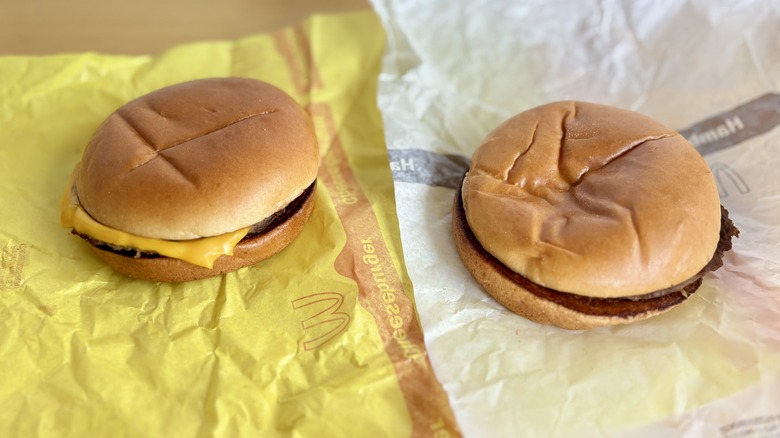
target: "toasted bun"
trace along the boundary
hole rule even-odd
[[[698,273],[711,259],[718,245],[721,220],[719,197],[712,173],[701,156],[684,138],[666,126],[635,112],[595,104],[576,102],[558,102],[529,110],[508,120],[489,135],[474,153],[469,171],[462,185],[462,199],[468,226],[482,247],[510,270],[546,288],[587,297],[613,298],[643,295],[683,283]]]
[[[91,245],[94,252],[107,264],[119,272],[131,277],[155,281],[170,282],[189,281],[211,277],[234,271],[244,267],[253,265],[276,254],[289,245],[302,230],[311,215],[314,204],[314,193],[311,191],[304,194],[301,205],[264,233],[242,239],[235,248],[232,256],[223,256],[218,259],[212,269],[198,266],[176,259],[167,257],[135,258],[123,255]]]
[[[75,181],[79,202],[90,216],[104,225],[139,236],[172,240],[182,240],[219,235],[253,225],[281,209],[303,193],[316,178],[319,160],[317,143],[311,119],[295,101],[276,87],[256,80],[240,78],[217,78],[192,81],[164,88],[133,100],[116,111],[98,128],[85,150],[80,169]]]
[[[620,298],[595,298],[562,292],[546,288],[531,281],[511,270],[486,251],[473,234],[466,221],[460,190],[453,205],[453,226],[456,248],[466,267],[486,292],[511,311],[538,323],[554,325],[565,329],[588,329],[602,326],[624,324],[648,318],[665,312],[682,303],[698,289],[705,274],[720,268],[724,254],[732,248],[731,239],[739,235],[739,231],[729,218],[727,210],[721,206],[721,228],[717,248],[707,265],[695,275],[682,284],[646,295]]]
[[[468,227],[460,198],[456,196],[453,208],[453,229],[456,248],[464,264],[478,283],[498,302],[511,311],[537,323],[553,325],[570,330],[588,329],[603,326],[629,323],[659,314],[670,309],[685,299],[683,295],[670,296],[634,307],[629,303],[622,303],[621,309],[608,311],[601,309],[574,309],[556,301],[556,293],[537,286],[506,267],[484,250]]]

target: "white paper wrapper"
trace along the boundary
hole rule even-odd
[[[379,93],[394,178],[404,250],[431,359],[466,436],[714,436],[767,437],[780,435],[780,126],[780,3],[775,1],[589,2],[428,0],[424,2],[372,0],[389,34]],[[676,129],[694,143],[714,170],[723,202],[741,232],[721,269],[707,276],[701,289],[683,305],[661,316],[631,325],[585,331],[568,331],[536,324],[510,313],[486,295],[467,273],[455,250],[451,232],[451,210],[454,190],[471,154],[486,134],[506,118],[524,109],[563,99],[592,101],[640,111]]]

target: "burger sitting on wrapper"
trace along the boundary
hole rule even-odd
[[[482,288],[510,310],[536,322],[574,330],[632,322],[660,314],[685,301],[702,284],[702,276],[722,266],[722,258],[739,232],[720,203],[714,178],[705,161],[689,142],[673,130],[641,114],[601,105],[579,102],[556,102],[515,115],[489,134],[473,155],[469,169],[456,196],[453,209],[454,242],[465,265]]]
[[[182,83],[161,89],[129,102],[108,117],[95,132],[73,172],[61,204],[61,224],[86,241],[98,256],[116,270],[131,277],[168,282],[187,281],[219,275],[255,264],[281,251],[300,233],[312,213],[319,157],[318,146],[311,120],[297,102],[272,85],[256,80],[240,78],[211,78]]]

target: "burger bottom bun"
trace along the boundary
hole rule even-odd
[[[164,282],[184,282],[212,277],[235,271],[241,268],[256,264],[276,254],[289,245],[302,231],[313,211],[316,187],[303,193],[307,197],[298,208],[291,212],[287,218],[262,233],[244,238],[235,247],[232,256],[224,255],[217,259],[211,269],[191,264],[181,260],[164,256],[135,258],[99,248],[90,244],[90,248],[107,264],[119,272],[133,278]]]
[[[591,298],[578,296],[548,289],[533,283],[508,268],[486,251],[480,244],[468,226],[459,190],[453,206],[453,233],[457,250],[463,262],[474,278],[488,294],[509,310],[537,323],[552,325],[571,330],[588,329],[603,326],[623,324],[648,318],[669,310],[686,299],[688,294],[695,292],[701,283],[700,277],[684,288],[684,293],[674,293],[642,300]],[[572,301],[578,301],[576,310],[556,302],[557,298],[563,298]]]

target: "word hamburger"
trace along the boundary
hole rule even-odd
[[[582,329],[628,323],[657,315],[680,305],[700,287],[704,275],[721,267],[724,253],[731,249],[731,239],[740,233],[721,204],[712,172],[697,150],[677,132],[650,118],[635,112],[592,103],[568,101],[548,104],[517,114],[492,131],[476,150],[453,203],[454,240],[460,256],[468,270],[485,291],[510,310],[533,321],[569,329]]]
[[[313,211],[319,155],[318,145],[311,119],[299,104],[281,90],[263,81],[236,77],[201,79],[165,87],[128,102],[113,113],[97,128],[72,174],[61,202],[61,224],[83,239],[102,260],[119,272],[134,278],[170,282],[188,281],[224,274],[265,260],[288,246],[303,229]]]

